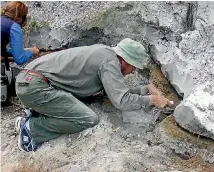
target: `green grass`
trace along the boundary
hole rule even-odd
[[[109,25],[114,20],[116,16],[116,13],[115,8],[110,8],[106,10],[100,12],[95,15],[94,19],[92,19],[92,23],[94,27],[95,26],[101,29],[103,29]]]
[[[28,20],[27,29],[30,31],[35,31],[44,26],[47,26],[49,24],[47,22],[43,21],[39,22],[33,19],[32,18],[29,22]]]
[[[208,149],[213,152],[214,152],[214,141],[212,139],[206,138],[201,136],[201,138],[199,135],[195,135],[183,129],[179,126],[177,124],[173,116],[169,116],[163,120],[162,125],[162,126],[164,130],[167,135],[172,137],[176,139],[181,141],[185,141],[195,145],[199,147],[199,148],[203,148]]]

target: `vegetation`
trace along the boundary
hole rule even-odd
[[[179,126],[178,125],[175,120],[173,116],[168,116],[168,117],[164,119],[163,124],[162,122],[163,128],[164,130],[167,135],[172,137],[178,140],[185,141],[195,145],[199,147],[200,148],[205,148],[209,150],[214,152],[214,141],[210,139],[197,135],[195,135],[187,131],[186,131]]]
[[[27,30],[31,31],[35,31],[44,26],[47,26],[48,24],[48,23],[44,21],[40,21],[40,22],[33,19],[32,18],[29,22],[28,20],[27,29]]]
[[[199,137],[199,135],[195,135],[191,133],[188,132],[179,126],[178,125],[175,120],[173,116],[171,115],[164,119],[162,123],[162,126],[164,130],[167,135],[181,141],[184,141],[192,144],[199,148],[203,149],[204,148],[214,152],[214,144],[213,140],[203,137]],[[175,166],[180,170],[187,172],[197,171],[198,172],[212,172],[214,168],[214,164],[209,163],[204,160],[200,155],[195,155],[197,156],[189,157],[189,159],[184,159],[176,157],[172,157],[172,161],[173,161]]]
[[[114,8],[111,8],[107,9],[97,13],[94,17],[94,19],[92,19],[92,23],[94,27],[95,26],[101,29],[103,29],[109,25],[114,20],[116,16],[116,9]]]

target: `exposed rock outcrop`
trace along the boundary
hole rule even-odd
[[[159,64],[163,73],[169,80],[172,85],[181,96],[185,99],[177,108],[174,114],[179,124],[183,127],[192,132],[213,138],[214,130],[200,131],[199,132],[194,119],[197,119],[203,129],[207,127],[200,115],[208,116],[206,121],[214,125],[212,118],[214,114],[213,111],[198,109],[195,104],[190,101],[194,94],[196,100],[202,95],[211,94],[211,92],[205,92],[203,90],[198,90],[196,96],[194,90],[204,85],[206,80],[212,84],[214,81],[214,41],[213,10],[214,2],[176,2],[119,2],[96,13],[92,13],[90,17],[81,18],[80,22],[77,23],[71,22],[72,26],[63,27],[57,30],[48,28],[42,28],[30,34],[29,46],[36,43],[40,48],[53,49],[59,49],[91,44],[98,43],[102,43],[110,45],[115,45],[123,38],[128,37],[141,42],[146,48],[152,59]],[[180,113],[188,113],[183,115],[188,117],[188,124],[185,118]],[[188,111],[184,109],[189,102]],[[201,101],[197,103],[200,106]],[[211,108],[214,102],[211,102]],[[192,127],[186,127],[187,125]]]

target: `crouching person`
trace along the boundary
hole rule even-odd
[[[16,92],[21,101],[25,106],[38,112],[39,116],[18,117],[16,121],[16,128],[19,133],[18,145],[19,149],[26,152],[36,150],[38,146],[44,142],[66,133],[76,133],[97,125],[99,121],[99,117],[88,107],[76,98],[84,98],[95,94],[104,89],[112,104],[117,108],[123,110],[136,110],[146,106],[153,105],[157,107],[164,107],[168,105],[169,101],[158,92],[154,87],[150,85],[133,89],[127,88],[124,81],[124,75],[130,74],[136,68],[142,69],[141,65],[143,58],[147,55],[143,46],[139,43],[133,40],[126,38],[119,43],[116,47],[111,47],[100,44],[73,48],[49,54],[44,58],[37,59],[31,62],[22,69],[16,80]]]

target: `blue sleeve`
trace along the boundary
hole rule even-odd
[[[7,51],[7,53],[9,56],[10,57],[14,56],[12,54],[12,49],[8,47],[6,47]]]
[[[28,50],[25,51],[23,47],[23,37],[21,27],[16,23],[15,23],[11,26],[10,35],[10,45],[12,52],[13,59],[16,64],[21,65],[27,62],[33,55],[32,51]]]

